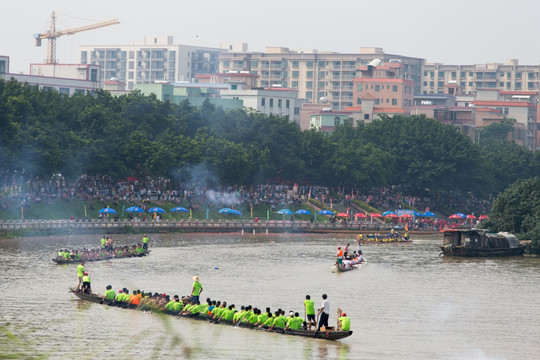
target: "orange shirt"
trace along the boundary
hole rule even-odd
[[[140,298],[136,295],[131,295],[129,300],[130,302],[131,303],[136,305],[140,305]]]
[[[344,256],[343,255],[343,250],[340,249],[338,252],[337,256],[340,257]]]

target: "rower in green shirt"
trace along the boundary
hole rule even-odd
[[[303,319],[299,318],[299,314],[300,313],[296,312],[293,317],[290,318],[287,325],[284,330],[285,331],[287,331],[289,329],[298,330],[302,328]]]
[[[111,285],[108,285],[104,294],[104,300],[114,301],[116,295],[114,290],[113,290]]]
[[[338,317],[337,326],[338,330],[347,331],[351,330],[350,329],[350,318],[340,309],[338,309]]]

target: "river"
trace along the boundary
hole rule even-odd
[[[354,243],[354,236],[301,234],[258,235],[222,234],[152,234],[150,238],[151,255],[145,257],[86,263],[94,292],[103,292],[109,283],[116,290],[123,287],[182,295],[191,293],[192,275],[199,275],[204,288],[202,298],[210,297],[236,304],[298,311],[303,315],[303,299],[309,293],[320,308],[321,294],[327,292],[331,305],[330,325],[335,325],[337,307],[342,308],[351,318],[352,336],[335,342],[288,336],[122,309],[81,301],[67,291],[76,284],[76,265],[55,265],[51,260],[58,248],[97,247],[99,236],[36,237],[0,240],[0,358],[31,358],[39,356],[52,359],[95,358],[129,359],[133,358],[162,359],[193,358],[212,359],[538,359],[540,348],[538,337],[540,326],[540,258],[456,259],[439,257],[440,238],[423,237],[406,244],[366,244],[363,250],[369,265],[344,273],[331,273],[331,267],[337,246]],[[141,235],[116,235],[116,245],[130,244],[140,240]]]

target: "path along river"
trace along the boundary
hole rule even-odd
[[[116,290],[123,287],[181,295],[191,293],[192,275],[199,275],[204,288],[202,298],[211,297],[232,303],[299,311],[303,315],[303,299],[309,293],[319,307],[322,293],[328,293],[332,311],[330,321],[335,324],[337,306],[349,313],[354,334],[344,340],[333,342],[267,333],[122,309],[84,302],[67,292],[76,283],[75,265],[56,266],[51,260],[57,248],[97,247],[98,236],[35,237],[0,240],[0,358],[30,358],[41,355],[50,359],[116,358],[176,359],[190,357],[202,359],[538,359],[540,352],[540,259],[528,258],[491,259],[453,259],[439,257],[440,238],[421,238],[407,244],[366,244],[364,251],[369,264],[361,269],[344,273],[331,273],[331,267],[337,246],[355,242],[352,235],[325,235],[153,234],[150,241],[151,253],[148,257],[86,263],[94,291],[103,293],[109,283]],[[134,243],[141,235],[120,235],[115,237],[118,245]]]

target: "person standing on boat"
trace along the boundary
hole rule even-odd
[[[100,240],[100,245],[102,249],[106,247],[107,240],[105,235],[104,234]]]
[[[304,302],[305,313],[307,318],[306,322],[309,330],[311,330],[311,329],[312,324],[315,328],[317,325],[317,323],[315,319],[315,316],[314,301],[310,299],[310,295],[306,295],[306,299]]]
[[[192,298],[192,302],[195,303],[198,301],[199,301],[199,297],[203,290],[203,288],[200,282],[200,280],[199,276],[193,276],[193,280],[194,280],[193,286],[191,294]]]
[[[83,282],[83,278],[85,271],[84,265],[85,263],[86,262],[82,261],[81,262],[77,267],[78,282],[77,285],[77,292],[78,290],[79,292]]]
[[[319,323],[318,324],[317,331],[319,331],[323,325],[326,329],[328,327],[328,323],[330,311],[330,304],[327,298],[327,294],[323,294],[322,297],[323,301],[322,302],[322,307],[318,310],[318,314],[320,317]]]
[[[343,254],[344,258],[348,258],[347,257],[349,250],[349,244],[348,242],[344,249]]]
[[[148,251],[148,243],[149,239],[147,235],[148,234],[144,234],[142,241],[143,245],[143,251],[146,252]]]
[[[357,237],[357,253],[361,255],[362,254],[362,250],[363,236],[364,235],[360,234]]]

